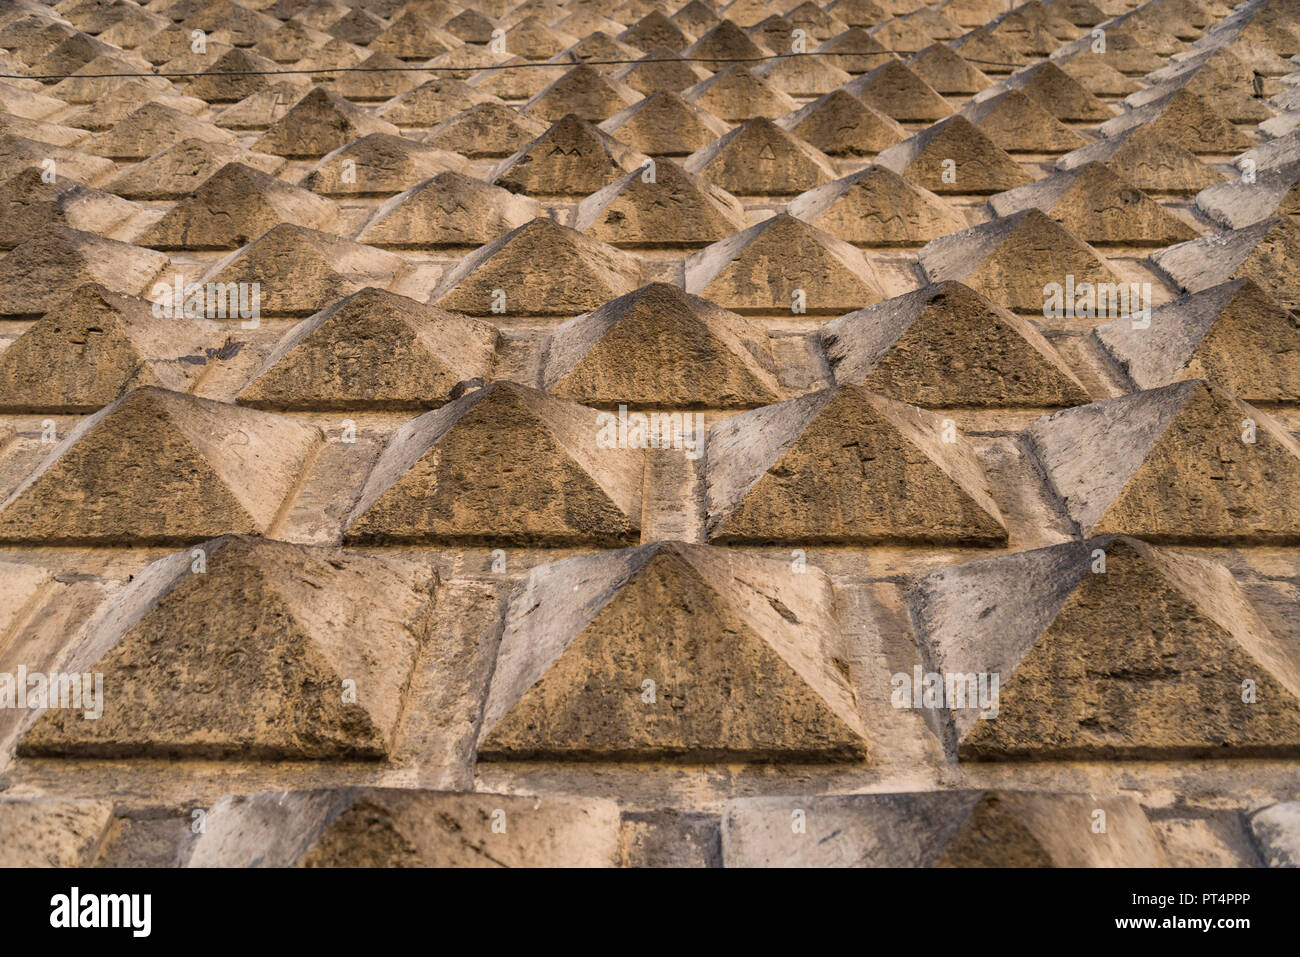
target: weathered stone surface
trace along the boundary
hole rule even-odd
[[[1194,238],[1197,234],[1189,225],[1166,210],[1103,163],[1093,162],[1073,170],[1065,171],[992,197],[989,202],[995,214],[1006,217],[1032,207],[1038,208],[1083,241],[1094,245],[1103,244],[1164,246]]]
[[[727,69],[736,59],[752,59],[756,61],[772,52],[751,39],[730,19],[724,19],[706,32],[700,35],[700,39],[685,49],[683,55],[694,60],[707,69],[717,72]]]
[[[302,186],[318,194],[331,197],[386,196],[401,192],[443,172],[469,173],[470,165],[466,158],[456,153],[416,143],[403,137],[382,133],[372,133],[326,155],[301,182]]]
[[[225,165],[186,198],[181,200],[136,239],[136,244],[162,250],[187,249],[239,249],[283,222],[317,230],[329,230],[339,215],[335,204],[324,198],[240,163]]]
[[[759,193],[792,195],[837,179],[837,172],[830,158],[812,146],[761,116],[742,125],[691,155],[683,165],[687,171],[705,177],[735,195],[751,195]]]
[[[837,89],[778,120],[778,125],[830,156],[854,156],[873,155],[907,138],[907,131],[895,121],[842,90]]]
[[[833,607],[830,580],[816,570],[792,577],[784,562],[759,559],[707,546],[660,542],[612,553],[579,557],[534,569],[512,598],[488,696],[478,747],[479,758],[682,759],[696,761],[773,759],[852,760],[867,757],[867,744]],[[653,681],[653,702],[646,702],[646,681]]]
[[[965,407],[1066,406],[1089,402],[1088,394],[1052,345],[1027,321],[1002,308],[962,284],[951,281],[933,285],[841,317],[821,327],[821,340],[837,383],[858,385],[892,398],[929,408]]]
[[[580,117],[570,114],[557,121],[549,130],[497,166],[487,179],[512,191],[536,195],[557,195],[586,196],[621,177],[624,173],[642,166],[647,158],[623,145]]]
[[[652,156],[686,156],[703,148],[728,132],[728,125],[706,110],[686,101],[674,91],[658,91],[648,95],[637,103],[609,118],[599,128],[634,150]]]
[[[94,866],[113,820],[113,802],[105,800],[38,799],[0,799],[0,865],[9,868],[27,868],[50,867],[69,868]]]
[[[391,100],[376,111],[379,117],[400,127],[435,127],[454,118],[470,108],[483,103],[502,103],[499,99],[457,79],[443,75],[438,75]]]
[[[709,77],[709,72],[697,64],[680,57],[674,50],[664,46],[659,46],[647,51],[642,60],[614,70],[614,77],[648,97],[661,92],[679,92]]]
[[[998,147],[966,118],[959,115],[938,123],[881,152],[877,159],[878,164],[904,176],[930,191],[941,194],[977,194],[1001,192],[1031,182],[1032,178],[1003,150]]]
[[[31,167],[0,185],[0,250],[11,249],[50,224],[58,224],[74,230],[102,234],[111,232],[140,211],[134,204],[109,193],[69,181],[44,182],[40,168]]]
[[[743,122],[756,117],[775,119],[798,108],[797,102],[784,92],[770,85],[742,65],[736,64],[682,91],[683,99],[729,122]]]
[[[954,109],[928,84],[907,67],[901,60],[892,59],[842,86],[845,91],[863,100],[866,104],[900,122],[934,122],[952,114]]]
[[[1109,120],[1114,114],[1114,110],[1104,102],[1089,92],[1050,59],[1015,73],[1005,82],[1005,88],[1019,90],[1058,120],[1080,122],[1095,122]]]
[[[321,86],[316,86],[268,129],[251,147],[256,151],[294,158],[318,158],[347,145],[358,138],[374,133],[399,134],[398,128],[350,102],[336,93]]]
[[[331,236],[322,232],[282,223],[213,266],[203,278],[206,283],[259,283],[260,309],[263,316],[310,315],[328,304],[370,285],[387,287],[405,267],[404,261],[396,255]]]
[[[1249,148],[1253,142],[1212,109],[1202,98],[1185,89],[1169,96],[1132,110],[1105,123],[1099,128],[1104,136],[1113,137],[1137,126],[1145,127],[1150,133],[1173,140],[1195,154],[1233,154]]]
[[[227,532],[262,534],[267,531],[285,498],[289,495],[308,456],[322,438],[318,429],[268,414],[150,387],[134,390],[74,427],[33,474],[0,505],[0,541],[187,543]]]
[[[448,309],[482,316],[502,311],[492,307],[501,300],[497,290],[504,292],[504,314],[557,315],[584,313],[640,285],[641,271],[638,261],[626,253],[542,217],[533,220],[475,251],[447,273],[429,301]]]
[[[723,811],[723,864],[729,867],[1164,867],[1166,858],[1140,804],[1134,798],[1025,791],[949,791],[790,797],[741,798],[728,802]],[[791,826],[792,812],[800,810],[807,831],[796,834]],[[1097,810],[1104,812],[1107,828],[1098,833],[1093,826]]]
[[[1278,421],[1204,380],[1191,380],[1059,412],[1032,423],[1027,433],[1053,487],[1084,535],[1122,533],[1165,542],[1292,542],[1300,538],[1300,445]]]
[[[482,793],[461,793],[367,787],[331,790],[281,792],[223,798],[213,806],[188,864],[197,867],[606,867],[619,863],[619,813],[617,803],[599,798],[570,799]]]
[[[1281,166],[1262,169],[1255,167],[1251,181],[1232,180],[1214,185],[1200,191],[1196,197],[1196,208],[1217,223],[1232,229],[1249,226],[1275,215],[1297,215],[1300,210],[1300,161]]]
[[[1300,401],[1300,326],[1295,317],[1249,279],[1240,279],[1193,294],[1152,309],[1149,327],[1135,327],[1132,319],[1119,319],[1095,327],[1094,336],[1115,358],[1139,389],[1157,388],[1184,379],[1213,379],[1244,400],[1255,402]]]
[[[592,123],[598,123],[638,101],[640,97],[638,92],[615,79],[607,77],[592,66],[580,64],[536,94],[523,108],[526,114],[548,123],[554,123],[569,115],[576,115]]]
[[[838,88],[850,80],[850,74],[835,65],[832,58],[823,58],[814,52],[804,56],[769,60],[754,67],[753,74],[775,89],[790,96],[821,96]]]
[[[186,87],[186,94],[213,103],[232,103],[269,87],[275,82],[287,80],[301,85],[305,89],[307,82],[303,77],[277,77],[273,80],[277,66],[274,62],[249,50],[234,48],[223,54],[200,76],[192,79]]]
[[[84,148],[87,152],[117,160],[137,160],[147,158],[159,150],[175,145],[188,139],[231,145],[235,143],[235,135],[215,125],[157,103],[148,103],[120,121],[113,128],[90,141]]]
[[[746,408],[778,400],[781,396],[766,332],[739,316],[668,284],[655,283],[614,300],[595,311],[560,325],[550,339],[543,375],[545,388],[552,394],[593,406],[668,407]]]
[[[67,709],[49,710],[36,720],[18,744],[24,756],[255,759],[383,759],[392,746],[415,653],[429,632],[437,575],[426,566],[320,548],[229,535],[160,559],[139,575],[95,624],[72,658],[76,666],[104,675],[103,714],[93,720]]]
[[[1266,865],[1270,867],[1300,867],[1300,802],[1286,802],[1272,805],[1254,813],[1250,818],[1251,831]]]
[[[685,290],[732,310],[790,310],[802,290],[804,308],[808,313],[841,312],[882,299],[875,273],[866,257],[858,249],[784,212],[688,256],[685,265]]]
[[[1165,248],[1153,254],[1151,259],[1185,291],[1197,292],[1235,278],[1249,278],[1289,309],[1300,309],[1300,223],[1293,216],[1277,216],[1243,228]]]
[[[545,125],[500,102],[491,101],[478,103],[439,124],[426,137],[425,142],[429,145],[473,158],[488,157],[510,157],[546,132]]]
[[[968,95],[976,93],[992,85],[992,80],[946,45],[936,42],[909,57],[905,62],[921,79],[942,95]]]
[[[861,171],[809,191],[795,198],[787,208],[789,214],[833,236],[851,243],[868,246],[920,245],[967,227],[965,218],[940,197],[910,182],[883,166],[873,165]]]
[[[931,242],[920,253],[921,265],[931,282],[957,280],[972,287],[995,302],[1014,311],[1042,314],[1047,302],[1046,286],[1054,282],[1063,286],[1072,275],[1076,288],[1080,283],[1116,284],[1120,281],[1096,251],[1038,209],[1032,208]]]
[[[713,541],[882,542],[906,541],[987,544],[1006,541],[1007,534],[975,451],[950,422],[930,412],[851,386],[840,386],[735,416],[712,426],[705,449],[709,536]]]
[[[537,201],[460,173],[447,171],[427,180],[392,198],[376,209],[370,221],[357,236],[359,242],[386,248],[422,248],[446,246],[476,246],[488,243],[540,216],[543,208]]]
[[[54,224],[47,224],[35,235],[20,244],[0,260],[0,315],[37,315],[46,312],[79,286],[88,283],[100,283],[112,291],[132,295],[143,294],[168,263],[168,257],[161,253]]]
[[[498,333],[491,324],[458,316],[379,289],[367,288],[302,321],[287,333],[239,395],[240,404],[266,409],[392,409],[431,407],[459,397],[465,389],[481,384],[490,376]]]
[[[180,391],[187,387],[187,370],[207,364],[225,337],[221,325],[200,320],[179,321],[154,315],[151,302],[115,293],[98,284],[87,284],[49,311],[0,354],[0,409],[26,413],[93,412],[112,402],[125,392],[139,386],[156,385]]]
[[[346,522],[347,541],[438,541],[621,545],[637,539],[640,525],[643,460],[638,449],[599,448],[596,411],[513,383],[500,382],[471,393],[404,425],[394,433],[367,481],[360,499]]]
[[[121,172],[108,181],[105,188],[119,196],[135,200],[177,200],[189,195],[219,170],[231,163],[238,163],[272,175],[276,174],[286,163],[282,157],[248,151],[235,146],[210,143],[199,140],[184,140]]]
[[[77,150],[45,143],[12,133],[0,134],[0,179],[5,180],[11,179],[30,167],[44,168],[46,161],[53,161],[61,179],[70,179],[89,185],[100,184],[113,173],[117,166],[110,160],[102,157],[89,156]]]
[[[1288,648],[1269,632],[1226,567],[1125,537],[1106,537],[951,567],[921,580],[913,602],[936,670],[944,674],[1000,674],[996,714],[962,706],[950,711],[961,757],[975,760],[1149,758],[1282,755],[1300,752],[1300,668]],[[1242,691],[1245,680],[1255,683],[1253,701]]]
[[[1066,154],[1057,163],[1057,169],[1068,170],[1094,162],[1103,162],[1113,170],[1120,171],[1133,186],[1150,193],[1177,194],[1192,194],[1222,181],[1224,176],[1174,140],[1148,125],[1140,125],[1109,139],[1104,139]]]
[[[743,205],[723,189],[704,179],[686,172],[671,159],[657,161],[651,173],[649,168],[634,170],[583,200],[575,212],[575,228],[593,238],[617,246],[642,247],[662,247],[699,246],[718,241],[745,228],[746,218]]]

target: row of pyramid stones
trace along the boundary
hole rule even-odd
[[[744,207],[719,181],[743,193],[803,192],[788,205],[793,213],[845,240],[866,245],[921,244],[966,227],[965,219],[936,193],[1000,193],[989,201],[995,213],[1005,216],[1038,206],[1086,242],[1160,245],[1192,238],[1196,233],[1103,163],[1095,160],[1032,184],[1024,170],[961,116],[946,121],[881,154],[878,163],[839,179],[829,160],[767,120],[752,121],[678,165],[630,150],[575,116],[564,118],[487,176],[491,184],[466,176],[466,161],[458,154],[419,145],[385,133],[370,133],[331,153],[295,187],[257,167],[266,156],[243,152],[211,154],[190,138],[123,172],[102,190],[70,181],[50,183],[35,166],[24,168],[1,188],[10,202],[3,223],[15,237],[28,236],[42,224],[54,222],[102,234],[118,228],[140,208],[114,194],[150,198],[177,196],[181,201],[134,240],[157,249],[235,249],[282,222],[323,230],[339,229],[339,208],[324,197],[361,193],[391,196],[362,228],[357,238],[380,247],[478,246],[540,214],[540,204],[520,192],[585,196],[575,215],[576,227],[598,239],[622,246],[699,245],[719,240],[745,227]],[[1265,213],[1290,209],[1283,196]],[[358,173],[349,184],[343,172],[350,162]],[[945,162],[962,175],[945,175]]]
[[[842,385],[734,415],[700,433],[688,417],[658,416],[659,435],[633,435],[633,421],[508,381],[479,388],[399,427],[388,439],[342,527],[346,541],[624,545],[640,539],[646,449],[656,444],[702,458],[708,535],[718,542],[894,542],[1000,544],[1009,533],[976,449],[949,418],[853,385]],[[292,418],[143,386],[82,421],[0,505],[0,540],[12,543],[187,543],[223,533],[270,534],[326,436],[319,429]],[[1300,443],[1274,418],[1204,379],[1187,381],[1056,412],[1032,423],[1025,434],[1051,488],[1082,535],[1127,533],[1169,542],[1290,543],[1300,538]]]
[[[428,300],[439,307],[473,315],[576,316],[640,287],[656,264],[541,216],[480,247],[445,272]],[[878,273],[862,250],[786,212],[688,254],[683,265],[685,290],[736,311],[841,314],[885,299]],[[1073,296],[1068,304],[1057,294],[1059,315],[1095,320],[1108,308],[1095,290],[1131,290],[1101,254],[1036,207],[932,241],[920,251],[921,270],[930,283],[957,279],[1014,312],[1051,316],[1053,288]],[[389,288],[408,279],[411,267],[400,255],[285,222],[227,256],[198,277],[203,288],[256,289],[260,317],[307,316],[369,285]],[[154,293],[175,270],[167,255],[50,222],[0,260],[0,315],[31,318],[45,313],[83,283],[101,283],[112,291],[136,296]],[[1279,216],[1231,233],[1169,247],[1152,257],[1185,291],[1197,292],[1233,279],[1250,278],[1290,309],[1299,296],[1300,228],[1291,216]],[[1094,291],[1091,306],[1084,303],[1084,289]]]
[[[872,749],[836,614],[832,582],[819,571],[705,545],[664,542],[536,566],[511,596],[477,739],[478,759],[863,761]],[[894,707],[940,709],[964,760],[1068,760],[1291,756],[1300,753],[1300,667],[1293,650],[1273,635],[1225,567],[1129,538],[1109,536],[950,567],[916,582],[911,600],[933,666],[970,684],[964,697],[946,678],[931,691],[890,692]],[[433,574],[426,567],[329,549],[230,536],[155,562],[98,617],[66,658],[67,669],[103,675],[102,710],[95,719],[65,708],[37,715],[19,741],[18,757],[384,760],[391,755],[409,673],[436,617]]]
[[[147,820],[104,801],[47,798],[0,801],[0,862],[8,866],[107,866],[145,862],[155,866],[550,866],[607,866],[643,864],[626,838],[637,828],[636,817],[601,798],[558,798],[374,788],[350,788],[227,796],[204,811],[204,833],[195,836],[186,822]],[[1176,860],[1133,797],[1040,792],[958,790],[822,797],[737,799],[706,818],[700,839],[719,846],[694,856],[699,862],[729,866],[979,866],[1066,867],[1165,866]],[[1235,862],[1243,866],[1294,866],[1300,854],[1296,803],[1280,803],[1240,816]],[[148,829],[166,849],[161,853],[134,841],[131,828]]]
[[[743,44],[748,44],[752,47],[753,43],[743,36],[745,35],[727,21],[723,21],[719,26],[712,30],[708,37],[696,44],[690,51],[693,54],[706,53],[710,51],[704,49],[705,46],[711,45],[718,48],[714,53],[721,53],[725,52],[734,53],[736,48],[735,43],[741,43],[741,52],[749,52],[744,48]],[[260,64],[255,63],[251,64],[245,61],[249,58],[257,55],[241,50],[231,50],[225,57],[220,65],[223,69],[217,70],[214,66],[213,70],[217,73],[228,73],[233,71],[244,70]],[[591,38],[584,42],[593,48],[582,52],[589,56],[594,55],[599,55],[602,51],[596,47],[601,47],[601,43],[592,40]],[[379,58],[384,58],[386,63],[391,60],[394,65],[401,61],[394,60],[387,52],[379,51],[372,55],[372,60]],[[777,68],[771,71],[774,79],[781,79],[781,68],[784,64],[777,64]],[[809,70],[799,61],[791,61],[799,65],[789,67],[789,69],[794,70],[802,69],[805,74]],[[225,82],[228,85],[231,81],[226,77],[217,76],[212,78],[219,83]],[[610,41],[603,45],[608,48],[618,49],[617,41]],[[231,57],[238,57],[242,58],[237,62],[225,63],[224,60]],[[202,81],[209,79],[205,77],[193,85],[197,88],[202,87]],[[730,27],[731,34],[722,35],[725,27]],[[1072,36],[1078,32],[1067,28],[1067,35]],[[831,67],[823,67],[824,70],[829,71],[840,72]],[[222,94],[212,91],[208,95],[216,96]],[[250,78],[245,77],[240,80],[246,84]],[[783,30],[778,26],[775,31],[780,34]],[[901,39],[894,36],[893,40]],[[755,49],[765,49],[760,47],[755,47]],[[1032,3],[1029,7],[1037,6]],[[447,56],[442,59],[448,59]],[[583,44],[578,45],[580,48]],[[715,63],[712,65],[719,65]]]
[[[478,69],[512,65],[549,58],[551,62],[570,63],[584,59],[626,59],[659,49],[678,51],[711,69],[723,68],[729,59],[755,59],[791,51],[796,45],[842,37],[850,28],[806,3],[802,8],[816,11],[822,22],[796,24],[775,14],[745,31],[729,19],[717,20],[697,42],[661,14],[651,13],[626,31],[607,20],[588,24],[592,29],[584,40],[550,30],[534,18],[518,23],[484,47],[427,27],[412,36],[414,16],[409,14],[369,42],[370,55],[364,59],[355,38],[333,37],[295,23],[282,28],[272,20],[262,26],[277,31],[251,50],[231,48],[220,30],[197,51],[188,27],[166,28],[145,39],[132,54],[59,24],[40,31],[41,19],[27,16],[0,33],[0,40],[19,43],[18,54],[31,62],[30,71],[79,69],[81,75],[104,73],[108,67],[147,66],[147,59],[159,63],[163,73],[207,68],[213,55],[221,54],[220,63],[190,85],[207,98],[224,98],[256,88],[243,76],[228,78],[220,74],[276,65],[261,52],[301,68],[362,65],[374,68],[401,65],[402,60],[425,60],[435,69],[457,69],[467,75]],[[878,50],[888,45],[904,53],[916,53],[963,34],[961,28],[935,13],[926,12],[884,25],[870,33],[857,29]],[[536,89],[508,83],[497,88],[520,99]],[[374,91],[373,81],[353,82],[352,88],[363,94]],[[1063,37],[1075,38],[1081,31],[1065,23]],[[71,88],[83,96],[89,84],[80,82]],[[799,63],[791,71],[797,76],[810,72]],[[840,75],[839,69],[826,65],[819,70]],[[927,16],[940,22],[920,25],[918,20]],[[821,46],[810,52],[845,52]],[[778,78],[785,72],[778,67],[771,72]]]
[[[1085,404],[1090,397],[1049,342],[1030,324],[959,283],[946,281],[828,322],[818,336],[838,384],[855,384],[926,408],[1048,406]],[[650,284],[558,326],[543,348],[542,383],[548,393],[595,407],[752,408],[785,398],[766,331],[749,320],[668,284]],[[439,406],[492,379],[500,335],[493,325],[368,287],[289,328],[237,396],[240,404],[262,409],[311,410],[409,409]],[[156,317],[151,303],[86,284],[35,323],[0,356],[0,410],[36,414],[98,411],[133,388],[154,385],[185,393],[203,369],[237,355],[243,344],[224,323]],[[1153,309],[1147,327],[1122,318],[1096,327],[1093,334],[1141,389],[1190,378],[1212,378],[1246,401],[1293,401],[1300,398],[1300,332],[1288,313],[1249,280],[1237,280]]]

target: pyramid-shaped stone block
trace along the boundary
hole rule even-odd
[[[189,543],[227,532],[262,534],[268,530],[321,437],[318,429],[276,416],[151,387],[136,389],[77,425],[29,478],[0,505],[0,540],[75,543]]]
[[[947,568],[921,580],[913,602],[936,669],[948,674],[999,674],[996,717],[981,717],[980,710],[958,706],[951,711],[960,757],[978,760],[1071,760],[1286,756],[1300,752],[1300,669],[1291,650],[1270,633],[1226,567],[1124,536],[1106,537]],[[1243,694],[1243,682],[1251,682],[1253,695]]]
[[[266,409],[392,409],[436,406],[460,396],[466,388],[479,385],[490,376],[498,334],[491,324],[458,316],[379,289],[366,288],[294,326],[274,348],[239,396],[240,404]]]
[[[157,103],[148,103],[120,121],[110,130],[96,137],[83,147],[87,152],[115,160],[142,160],[159,151],[188,139],[227,145],[235,144],[236,138],[234,134],[215,125]]]
[[[1027,432],[1047,477],[1084,536],[1117,533],[1135,535],[1158,542],[1292,542],[1300,540],[1300,443],[1275,419],[1205,380],[1192,380],[1062,411],[1032,423]]]
[[[1018,90],[1012,89],[994,96],[969,103],[959,114],[966,118],[998,148],[1009,153],[1057,154],[1085,146],[1088,142],[1077,132],[1064,125],[1037,102]]]
[[[994,544],[1005,542],[1008,535],[973,447],[942,417],[854,386],[840,386],[734,416],[711,427],[706,448],[706,487],[709,539],[722,542],[894,543],[903,542]]]
[[[458,153],[471,158],[510,157],[546,132],[547,126],[494,99],[474,105],[436,126],[425,138],[426,145]]]
[[[405,268],[405,262],[397,255],[337,238],[322,232],[283,223],[214,265],[203,278],[204,284],[245,283],[252,299],[254,282],[261,316],[306,316],[366,286],[388,286]],[[274,282],[267,281],[267,277],[276,277]]]
[[[839,176],[830,157],[761,116],[746,123],[690,156],[683,165],[687,171],[702,176],[736,195],[754,195],[759,194],[792,195],[834,180]]]
[[[771,85],[738,63],[683,91],[682,98],[728,122],[744,122],[755,117],[777,118],[797,109],[797,102],[784,92]]]
[[[1033,325],[959,283],[945,281],[844,316],[822,326],[821,339],[837,383],[860,385],[874,392],[928,408],[1047,406],[1068,406],[1089,402],[1089,395],[1052,346]]]
[[[902,175],[928,190],[940,194],[981,194],[1001,192],[1031,182],[1032,178],[1011,156],[997,146],[965,117],[958,115],[935,124],[880,153],[876,163]]]
[[[281,157],[244,150],[236,146],[225,146],[197,140],[186,140],[154,155],[140,163],[125,169],[108,181],[105,188],[117,195],[131,200],[178,200],[191,194],[219,170],[231,163],[238,163],[274,176],[284,165],[286,161]]]
[[[1300,309],[1300,223],[1293,216],[1277,216],[1244,228],[1168,247],[1153,254],[1151,259],[1185,291],[1196,292],[1235,278],[1249,278],[1289,309]]]
[[[472,542],[567,546],[582,544],[625,545],[639,538],[643,463],[639,449],[600,447],[596,411],[507,381],[471,393],[400,427],[393,435],[372,472],[346,524],[345,540],[355,542]]]
[[[653,156],[687,156],[703,148],[728,132],[728,125],[706,110],[687,102],[674,91],[661,91],[650,94],[633,106],[616,114],[600,125],[600,129],[632,149]]]
[[[188,862],[189,867],[526,867],[610,867],[620,863],[622,824],[616,801],[585,796],[581,800],[472,792],[443,792],[418,789],[361,787],[326,790],[280,792],[223,798],[212,805]]]
[[[873,155],[907,138],[907,132],[901,125],[842,90],[835,90],[778,120],[779,126],[830,156],[855,156]]]
[[[746,227],[744,207],[726,191],[699,177],[686,172],[671,160],[662,159],[652,168],[634,170],[581,202],[575,213],[575,228],[596,239],[617,246],[640,247],[666,247],[699,246],[718,241]]]
[[[1114,171],[1120,171],[1134,187],[1152,194],[1190,195],[1224,180],[1224,174],[1205,163],[1175,140],[1148,126],[1137,126],[1111,139],[1104,139],[1066,154],[1055,164],[1058,170],[1074,169],[1093,162],[1103,162]]]
[[[620,404],[643,408],[661,405],[671,408],[747,408],[778,400],[781,396],[766,332],[741,317],[668,284],[656,282],[557,327],[550,341],[543,376],[546,389],[552,394],[594,406],[608,407]]]
[[[630,255],[543,217],[533,220],[472,253],[448,272],[430,300],[445,308],[475,315],[502,314],[554,315],[583,313],[640,285],[641,268],[637,260]]]
[[[967,227],[966,219],[939,196],[906,180],[886,167],[872,165],[861,171],[804,193],[788,205],[790,214],[842,240],[864,246],[920,245]]]
[[[1193,294],[1152,309],[1149,327],[1135,327],[1131,319],[1119,319],[1097,326],[1093,333],[1140,389],[1158,388],[1178,380],[1203,378],[1218,382],[1236,395],[1249,402],[1290,402],[1300,400],[1300,326],[1295,317],[1249,279],[1240,279]]]
[[[1219,114],[1202,98],[1185,89],[1169,96],[1132,110],[1103,124],[1099,129],[1106,137],[1113,137],[1140,125],[1150,132],[1173,140],[1195,154],[1234,154],[1249,148],[1254,143]]]
[[[998,216],[1009,216],[1030,208],[1038,208],[1082,240],[1093,245],[1163,246],[1194,238],[1197,232],[1102,163],[1094,162],[1073,170],[1059,172],[1047,178],[992,197],[989,205]]]
[[[1107,868],[1168,866],[1160,841],[1139,800],[1131,796],[1023,791],[940,790],[895,793],[743,798],[727,802],[722,813],[722,852],[725,867],[1028,868]],[[792,813],[797,808],[806,827],[799,832],[791,827]],[[1098,819],[1107,823],[1103,831],[1093,828]]]
[[[930,123],[951,115],[954,111],[944,98],[899,59],[891,59],[880,66],[854,79],[843,86],[844,90],[861,99],[869,106],[900,122],[917,122]]]
[[[629,149],[582,118],[571,114],[558,121],[541,136],[498,165],[489,177],[490,181],[513,191],[536,196],[549,195],[586,196],[607,185],[627,172],[644,165],[646,157]]]
[[[223,167],[186,198],[177,203],[135,240],[138,245],[164,250],[205,249],[238,249],[283,222],[318,230],[329,230],[339,216],[335,203],[241,163],[232,163]]]
[[[0,409],[24,413],[93,412],[111,403],[126,391],[139,386],[156,385],[179,391],[186,389],[189,370],[203,367],[224,338],[221,325],[200,320],[177,321],[169,317],[156,317],[149,301],[111,292],[101,285],[89,284],[81,287],[37,321],[0,354]]]
[[[860,250],[784,212],[692,254],[685,263],[685,290],[733,310],[785,310],[797,305],[806,313],[842,312],[881,300],[879,283],[872,266]]]
[[[786,564],[701,545],[661,542],[634,548],[535,567],[511,599],[477,746],[479,758],[680,759],[698,761],[786,759],[851,760],[866,758],[867,741],[847,671],[843,639],[834,617],[831,583],[819,570],[791,577]]]
[[[133,581],[74,653],[78,665],[104,676],[103,714],[93,721],[66,709],[46,711],[19,741],[20,754],[31,757],[260,759],[264,760],[383,759],[391,749],[415,656],[432,625],[432,596],[438,577],[425,566],[240,536],[227,536],[158,560]]]
[[[32,167],[0,185],[0,249],[9,250],[53,223],[75,230],[101,234],[113,231],[139,212],[139,208],[132,203],[108,193],[70,181],[45,182],[40,168]]]
[[[301,185],[320,195],[335,197],[388,196],[404,191],[445,171],[467,173],[471,168],[466,158],[456,153],[413,142],[403,137],[382,133],[374,133],[361,138],[325,156],[301,181]]]
[[[386,248],[476,247],[490,242],[540,216],[543,210],[537,201],[456,172],[444,172],[392,198],[376,209],[370,221],[357,237],[359,242]]]
[[[1014,311],[1044,315],[1050,304],[1048,288],[1053,283],[1066,288],[1072,276],[1074,290],[1086,282],[1095,290],[1099,284],[1122,285],[1098,252],[1035,207],[931,242],[919,253],[922,267],[931,282],[959,280],[1001,305]]]
[[[640,97],[636,91],[617,80],[605,76],[592,66],[580,64],[536,94],[523,108],[526,114],[547,123],[554,123],[569,115],[576,115],[592,123],[598,123],[638,101]]]
[[[321,86],[316,86],[268,129],[252,146],[255,151],[293,158],[318,158],[372,133],[400,135],[397,127],[350,102],[338,94]]]
[[[43,314],[67,296],[69,292],[86,283],[101,283],[112,291],[132,295],[143,294],[168,263],[168,257],[161,253],[54,224],[47,224],[36,234],[13,249],[0,262],[0,315],[18,316]]]

